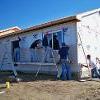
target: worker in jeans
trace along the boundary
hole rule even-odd
[[[62,43],[62,48],[60,48],[59,53],[60,57],[60,61],[62,69],[61,79],[64,80],[70,80],[71,78],[71,74],[70,63],[68,55],[69,47],[70,46],[68,46],[64,43]]]
[[[91,77],[93,78],[98,77],[96,78],[100,78],[100,75],[97,71],[97,67],[95,63],[91,60],[91,55],[87,55],[87,65],[80,64],[82,65],[80,66],[84,66],[89,68],[90,69]]]
[[[98,57],[96,57],[96,61],[97,71],[99,75],[100,73],[100,61]]]

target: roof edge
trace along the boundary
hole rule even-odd
[[[23,30],[19,30],[19,31],[8,34],[0,36],[0,38],[4,38],[8,36],[15,35],[23,33],[37,30],[42,29],[53,26],[59,24],[61,24],[69,22],[76,22],[80,21],[77,16],[69,16],[71,17],[66,17],[56,20],[45,23],[31,27]]]
[[[13,26],[15,27],[11,27],[6,29],[0,30],[0,32],[2,32],[7,31],[11,29],[15,29],[15,28],[20,30],[22,29],[17,26]]]
[[[77,18],[80,19],[85,16],[88,16],[89,15],[100,11],[100,8],[96,9],[85,12],[78,14],[77,13]]]

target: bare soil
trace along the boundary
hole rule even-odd
[[[0,100],[100,100],[100,82],[98,81],[92,81],[80,82],[72,80],[73,81],[67,81],[55,80],[51,78],[50,80],[50,78],[43,80],[32,80],[32,76],[28,76],[27,75],[27,79],[29,79],[31,77],[31,80],[21,82],[17,83],[14,83],[14,82],[10,84],[10,89],[6,89],[5,86],[5,82],[1,82],[0,85],[0,92],[3,91],[5,91],[5,93],[0,93]],[[1,78],[0,76],[1,80],[3,78],[4,80],[3,76]],[[26,76],[23,77],[26,78]]]

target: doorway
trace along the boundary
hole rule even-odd
[[[19,62],[20,60],[20,51],[19,40],[15,40],[17,41],[12,41],[12,58],[14,62]]]

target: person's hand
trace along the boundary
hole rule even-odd
[[[61,63],[60,59],[56,64],[58,65],[61,64]]]
[[[83,68],[83,66],[84,65],[80,64],[80,67]]]
[[[73,62],[69,60],[69,63],[72,64],[73,64]]]

